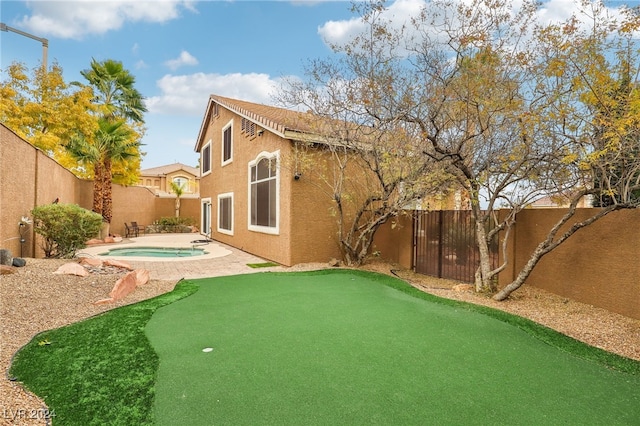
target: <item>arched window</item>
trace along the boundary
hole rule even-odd
[[[279,175],[278,171],[279,165],[279,152],[273,153],[262,153],[253,161],[249,163],[249,229],[256,231],[274,234],[279,233]]]

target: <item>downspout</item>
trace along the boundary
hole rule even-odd
[[[34,183],[34,204],[33,208],[35,209],[38,205],[38,184],[39,178],[38,180],[39,170],[39,150],[34,147],[35,158]],[[34,259],[36,256],[36,248],[35,223],[33,220],[31,228],[31,254]]]

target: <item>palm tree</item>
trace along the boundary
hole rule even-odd
[[[98,118],[98,128],[93,139],[88,139],[80,135],[70,141],[66,148],[79,162],[92,166],[94,170],[94,189],[93,210],[101,213],[105,222],[110,223],[112,216],[112,181],[111,166],[113,161],[123,161],[137,154],[137,149],[140,145],[135,136],[135,132],[129,128],[124,120],[112,121],[105,118]]]
[[[81,71],[81,75],[88,81],[94,92],[94,102],[98,108],[100,127],[95,136],[95,146],[89,150],[87,146],[84,152],[91,156],[86,159],[93,164],[95,178],[94,189],[94,211],[101,213],[106,222],[110,223],[112,215],[112,194],[111,190],[112,172],[112,164],[123,160],[131,156],[137,155],[137,149],[140,145],[137,135],[126,123],[144,123],[143,115],[147,110],[144,104],[144,97],[134,87],[135,77],[123,67],[122,63],[111,59],[100,62],[93,59],[91,63],[91,68]],[[95,159],[99,152],[99,160]],[[90,152],[97,149],[98,153]]]
[[[173,181],[170,184],[171,190],[176,194],[176,198],[175,207],[176,217],[179,217],[180,205],[180,198],[183,194],[185,189],[184,186],[184,182],[183,184],[179,184]]]

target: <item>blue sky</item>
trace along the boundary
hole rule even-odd
[[[209,94],[215,94],[265,104],[272,103],[271,92],[283,77],[294,76],[303,77],[303,66],[309,60],[331,55],[327,42],[342,42],[359,30],[359,22],[350,10],[352,3],[345,1],[242,1],[197,1],[175,0],[140,1],[101,1],[89,0],[61,1],[43,0],[21,1],[1,0],[0,5],[0,20],[9,26],[49,40],[48,63],[55,61],[62,66],[66,81],[83,81],[80,71],[89,67],[92,57],[98,60],[111,59],[120,61],[136,76],[136,86],[147,99],[146,134],[143,140],[145,155],[141,168],[149,168],[177,162],[197,166],[197,155],[193,150]],[[10,32],[0,32],[0,69],[15,61],[23,62],[30,68],[40,66],[42,59],[42,46],[38,41]],[[388,2],[389,12],[400,22],[418,11],[424,0],[393,0]],[[574,8],[572,0],[547,0],[542,11],[545,19],[566,18]],[[616,5],[640,3],[634,0],[609,2]]]

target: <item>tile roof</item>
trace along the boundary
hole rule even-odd
[[[154,175],[160,176],[175,172],[176,171],[183,170],[195,176],[199,176],[200,172],[198,168],[182,164],[183,163],[173,163],[173,164],[140,170],[140,174],[145,176]]]
[[[204,142],[203,138],[208,124],[211,118],[213,104],[216,104],[254,122],[266,130],[286,139],[311,141],[327,143],[327,136],[339,134],[339,129],[346,129],[345,122],[322,117],[309,112],[304,112],[234,99],[216,95],[210,95],[208,104],[196,143],[195,150],[197,152]]]

